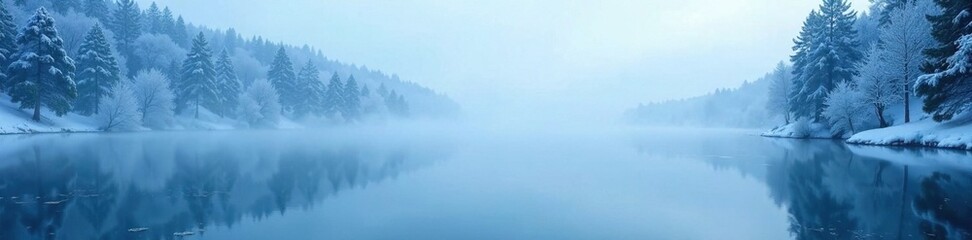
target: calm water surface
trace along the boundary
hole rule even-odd
[[[316,131],[100,134],[0,136],[0,239],[972,239],[972,154],[959,151],[846,146],[836,141],[767,139],[736,131],[635,130],[622,133],[490,134],[456,137],[428,134],[393,134]]]

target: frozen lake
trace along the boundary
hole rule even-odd
[[[476,134],[454,137],[449,134],[365,133],[318,131],[234,132],[196,132],[0,136],[0,239],[970,239],[972,234],[972,153],[943,150],[846,146],[838,141],[768,139],[737,131],[636,130],[593,133]]]

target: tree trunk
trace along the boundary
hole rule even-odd
[[[36,122],[40,122],[41,120],[41,116],[40,107],[41,109],[39,98],[34,102],[34,110],[32,120],[34,120]]]
[[[882,107],[876,107],[876,113],[878,117],[879,121],[879,126],[882,128],[888,127],[889,125],[883,114],[884,114],[884,108]]]
[[[910,97],[911,93],[909,92],[909,88],[908,84],[905,84],[904,105],[904,121],[905,123],[909,123],[911,119],[910,118]]]
[[[199,118],[199,105],[198,100],[195,104],[195,111],[194,116],[195,114],[194,118],[197,119]]]
[[[908,76],[907,71],[908,65],[906,64],[905,66],[904,85],[904,120],[905,124],[910,122],[910,94],[911,96],[910,87],[910,76]]]
[[[853,134],[857,131],[854,130],[853,121],[851,118],[847,118],[849,129],[850,127],[851,134]]]

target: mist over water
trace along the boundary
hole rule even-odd
[[[531,131],[468,130],[468,125],[433,124],[425,121],[392,126],[279,131],[168,132],[149,133],[0,136],[0,159],[0,239],[23,239],[44,234],[56,239],[98,238],[109,239],[166,239],[175,236],[202,239],[333,239],[641,239],[645,238],[732,239],[833,239],[832,235],[858,239],[919,239],[929,233],[968,236],[964,215],[946,215],[965,212],[972,196],[961,190],[972,182],[968,168],[957,168],[969,154],[955,151],[848,147],[840,142],[766,139],[738,130],[647,129],[622,131],[609,130],[538,128]]]

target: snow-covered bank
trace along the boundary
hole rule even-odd
[[[101,132],[98,119],[73,113],[58,117],[52,112],[43,107],[42,112],[42,119],[39,123],[32,120],[32,111],[18,109],[18,105],[10,102],[10,97],[0,93],[0,135],[21,134],[46,133],[91,132]],[[199,119],[195,119],[187,115],[174,117],[172,125],[165,130],[229,130],[247,128],[246,124],[227,118],[221,118],[210,112],[202,110]],[[280,118],[274,129],[297,129],[304,128],[304,125],[286,118]],[[135,131],[150,131],[150,129],[142,127]]]
[[[834,137],[830,130],[830,128],[823,124],[819,123],[809,123],[805,121],[798,121],[796,122],[774,128],[760,134],[761,136],[766,137],[784,138],[819,139],[830,139]]]
[[[920,121],[886,128],[875,129],[862,132],[854,135],[847,140],[847,143],[854,144],[874,145],[897,146],[920,146],[972,150],[972,121],[967,120],[963,121],[959,120],[942,123],[938,123],[928,119]]]
[[[8,96],[0,94],[0,134],[18,134],[41,133],[72,132],[89,132],[98,131],[96,121],[90,117],[86,117],[71,113],[61,117],[47,117],[56,115],[46,109],[42,110],[42,122],[31,121],[32,113],[25,110],[18,109],[17,105],[10,103]]]

